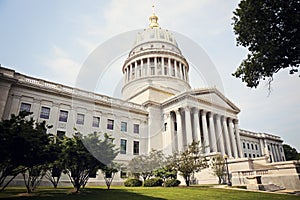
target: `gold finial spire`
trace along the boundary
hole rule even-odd
[[[158,18],[155,14],[155,7],[156,6],[152,5],[152,15],[149,17],[150,23],[149,27],[152,28],[158,28],[159,26],[158,21],[157,23],[158,19]]]

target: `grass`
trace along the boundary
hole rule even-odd
[[[244,191],[239,190],[221,189],[212,188],[197,186],[185,187],[169,188],[157,187],[153,188],[135,187],[131,188],[121,187],[114,187],[110,190],[105,189],[105,187],[89,187],[76,194],[72,193],[72,188],[63,188],[55,189],[42,187],[38,189],[34,193],[27,195],[24,188],[16,187],[18,188],[7,188],[4,192],[0,193],[0,199],[21,200],[61,200],[59,199],[68,200],[82,200],[80,199],[89,200],[103,200],[107,199],[112,200],[134,200],[138,199],[143,200],[160,200],[167,199],[182,200],[192,200],[197,199],[213,200],[217,199],[226,200],[237,200],[235,199],[252,200],[254,199],[259,200],[293,200],[300,199],[299,196],[286,195]]]

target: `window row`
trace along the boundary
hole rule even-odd
[[[49,119],[50,117],[50,107],[41,106],[40,118],[45,119]],[[67,122],[68,120],[68,114],[69,112],[65,110],[60,110],[58,120],[61,122]],[[85,119],[85,115],[81,113],[77,113],[76,118],[76,124],[80,125],[84,125]],[[94,116],[93,115],[92,123],[92,127],[100,128],[100,117]],[[22,102],[20,107],[20,111],[25,111],[30,112],[31,106],[31,104]],[[107,129],[110,130],[114,130],[114,120],[112,119],[107,119]],[[140,130],[139,124],[133,124],[133,133],[138,134],[139,134]],[[121,131],[123,132],[127,132],[127,122],[121,122]]]
[[[120,154],[127,154],[127,140],[125,139],[121,139],[120,142]],[[133,141],[133,155],[139,155],[139,149],[140,149],[139,145],[139,141]]]
[[[247,143],[247,150],[248,149],[250,149],[250,144],[251,146],[251,148],[253,151],[255,146],[255,150],[258,150],[258,148],[257,144],[251,144]],[[246,149],[246,144],[244,141],[243,144],[243,148]]]
[[[254,157],[252,158],[259,157],[259,154],[255,155],[256,154],[250,154],[244,153],[244,157],[247,158],[247,157],[251,158]]]

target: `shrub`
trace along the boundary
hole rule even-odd
[[[162,186],[163,180],[160,178],[150,178],[152,179],[148,179],[144,181],[144,187],[149,187]]]
[[[168,179],[170,180],[166,180],[164,184],[165,187],[174,187],[178,186],[181,182],[179,180],[175,179]]]
[[[138,179],[132,178],[131,179],[127,179],[124,183],[125,187],[137,187],[142,186],[142,181]]]

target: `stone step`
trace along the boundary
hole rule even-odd
[[[281,186],[279,186],[275,184],[268,184],[266,185],[260,185],[259,189],[265,191],[276,192],[274,191],[284,190],[285,188]]]

